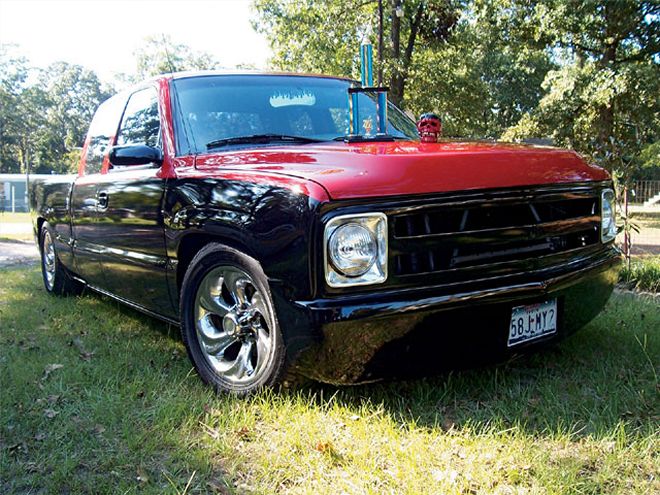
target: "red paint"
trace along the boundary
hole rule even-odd
[[[112,148],[116,142],[116,135],[112,135],[109,137],[108,144],[104,155],[100,174],[106,174],[109,170],[111,165],[109,159],[109,155]]]
[[[318,200],[377,197],[433,193],[607,180],[610,176],[603,169],[588,164],[574,152],[555,148],[496,143],[460,142],[422,143],[418,142],[346,143],[340,142],[315,145],[271,147],[257,147],[252,150],[226,151],[211,153],[194,157],[176,157],[176,152],[170,86],[171,77],[161,77],[156,80],[159,90],[160,110],[163,121],[164,162],[158,177],[233,178],[249,181],[265,182],[301,190]]]
[[[85,174],[86,158],[87,158],[88,148],[92,137],[88,134],[86,138],[82,149],[78,166],[78,176],[81,177]]]
[[[324,187],[331,199],[344,199],[434,193],[481,189],[607,180],[609,176],[603,169],[588,164],[574,152],[560,149],[510,144],[467,142],[422,143],[416,142],[386,142],[382,143],[331,143],[319,145],[291,146],[208,154],[198,157],[196,166],[205,176],[224,176],[228,169],[282,175],[310,180]]]
[[[171,98],[170,85],[170,78],[161,78],[157,80],[158,87],[157,88],[159,96],[159,110],[161,117],[161,132],[163,143],[163,163],[157,176],[164,179],[176,177],[173,160],[176,155],[176,150]]]

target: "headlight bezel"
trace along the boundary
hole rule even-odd
[[[615,239],[617,234],[616,219],[616,196],[613,189],[608,188],[601,191],[600,204],[600,214],[601,218],[600,231],[600,239],[603,244],[611,242]],[[606,226],[606,209],[609,221]]]
[[[325,223],[323,241],[323,257],[325,281],[330,288],[340,288],[382,284],[387,280],[388,272],[388,231],[387,216],[380,212],[363,213],[339,215],[331,218]],[[344,273],[332,263],[329,251],[330,247],[330,238],[340,227],[354,223],[369,230],[376,243],[376,254],[375,259],[366,272],[355,276],[349,276]]]

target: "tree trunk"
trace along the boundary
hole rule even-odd
[[[602,148],[605,153],[605,165],[608,170],[612,171],[616,158],[614,155],[615,147],[612,141],[614,134],[614,124],[615,102],[613,96],[608,102],[600,106],[599,111],[599,138]],[[613,41],[606,42],[600,60],[601,70],[614,69],[618,44],[618,39],[610,35],[610,29],[607,25],[605,40],[614,38]],[[609,24],[609,9],[606,5],[605,12],[606,25]]]
[[[410,31],[403,56],[401,53],[401,44],[400,40],[401,32],[401,18],[397,17],[396,12],[397,6],[401,6],[401,0],[392,0],[392,54],[393,66],[391,78],[389,98],[395,105],[399,106],[403,103],[405,86],[419,29],[422,19],[424,8],[424,2],[420,1],[414,14],[410,20]]]
[[[401,0],[391,0],[391,16],[392,22],[391,33],[392,51],[391,55],[392,65],[392,72],[390,80],[390,86],[389,99],[396,105],[400,105],[403,97],[403,83],[399,67],[400,59],[400,42],[401,18],[397,16],[397,8],[401,6]]]

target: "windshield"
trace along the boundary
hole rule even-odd
[[[348,89],[351,85],[350,81],[326,78],[260,75],[230,76],[203,76],[179,79],[173,81],[176,96],[178,149],[182,152],[202,153],[207,151],[208,143],[245,136],[269,135],[296,136],[313,140],[328,141],[345,136],[349,133],[349,100]],[[417,139],[415,124],[402,112],[392,104],[388,104],[388,134],[396,138],[407,139]],[[359,94],[359,134],[376,133],[376,108],[375,95]],[[259,141],[248,145],[268,145],[268,141]],[[247,146],[238,141],[234,146]]]

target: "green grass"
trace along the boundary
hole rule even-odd
[[[31,224],[31,215],[28,213],[20,213],[2,212],[0,214],[0,241],[32,241],[34,240],[32,232],[6,232],[1,226],[3,224]]]
[[[6,212],[2,212],[0,215],[0,223],[31,223],[31,215],[28,213],[20,212],[16,213]]]
[[[660,292],[660,256],[651,256],[649,257],[637,257],[632,259],[629,267],[624,265],[624,269],[620,272],[620,281],[630,287],[639,290],[651,292]]]
[[[6,233],[0,234],[0,241],[6,241],[10,242],[15,241],[30,241],[34,242],[34,237],[32,233]]]
[[[460,494],[638,494],[660,492],[660,412],[657,368],[660,361],[660,313],[654,300],[630,294],[615,295],[602,315],[574,337],[544,352],[495,367],[409,381],[343,388],[316,385],[297,391],[264,392],[248,399],[215,396],[196,378],[174,329],[92,294],[79,298],[59,299],[46,295],[36,269],[0,270],[0,493],[159,493]]]

